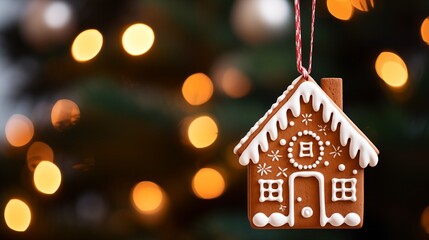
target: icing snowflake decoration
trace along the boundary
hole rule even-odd
[[[306,124],[304,125],[308,125],[308,123],[312,121],[311,116],[312,118],[312,114],[309,114],[305,113],[307,114],[302,114],[303,119],[302,122]]]
[[[234,152],[239,156],[239,163],[244,166],[248,165],[251,160],[254,164],[258,164],[260,156],[260,152],[268,152],[269,148],[269,141],[276,141],[279,136],[279,131],[283,131],[291,127],[289,124],[290,120],[287,113],[289,110],[292,114],[292,117],[296,118],[301,116],[306,117],[303,123],[308,125],[312,116],[308,113],[303,113],[301,107],[301,100],[305,104],[310,104],[315,112],[320,112],[323,123],[316,123],[328,125],[326,129],[334,132],[338,131],[340,143],[341,146],[346,147],[349,143],[348,155],[353,159],[358,159],[360,167],[365,168],[369,165],[373,167],[377,165],[378,161],[378,150],[366,136],[361,132],[356,130],[358,129],[354,124],[332,101],[313,79],[309,78],[309,81],[301,81],[301,76],[296,79],[291,84],[264,115],[254,125],[235,147]]]
[[[339,146],[336,148],[333,144],[332,146],[334,150],[335,151],[333,151],[328,154],[333,155],[333,159],[334,158],[337,156],[341,156],[342,149],[341,151],[340,146]]]
[[[279,161],[279,157],[280,158],[284,156],[278,154],[279,152],[279,150],[276,150],[274,153],[274,150],[271,150],[271,154],[268,154],[268,157],[272,158],[272,161]]]
[[[279,210],[281,210],[283,212],[286,210],[287,206],[280,204]]]
[[[276,177],[278,177],[282,175],[285,177],[287,177],[287,176],[286,172],[288,168],[281,169],[283,168],[279,167],[277,168],[280,170],[277,174]]]
[[[265,162],[263,165],[259,164],[257,168],[259,170],[256,172],[261,174],[262,177],[265,173],[265,175],[268,175],[269,172],[271,172],[271,166],[267,166]]]
[[[322,133],[326,136],[327,135],[326,130],[327,125],[321,126],[323,125],[318,125],[318,129],[319,127],[318,131],[320,132],[324,132]]]

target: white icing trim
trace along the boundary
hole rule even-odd
[[[305,157],[313,157],[313,142],[298,142],[300,143],[300,147],[299,156],[300,158]]]
[[[244,137],[240,140],[239,144],[236,145],[234,149],[234,153],[237,153],[238,149],[240,149],[243,144],[249,139],[250,135],[254,133],[259,127],[266,118],[272,113],[273,109],[277,107],[281,101],[283,101],[287,94],[293,89],[295,85],[302,77],[303,76],[299,76],[288,86],[287,90],[284,91],[282,95],[278,97],[276,103],[273,104],[270,109],[266,112],[264,116],[258,120],[255,124]],[[281,128],[284,130],[287,126],[287,122],[282,122],[282,124],[283,124]],[[298,113],[294,115],[295,117],[299,116],[299,113]],[[247,165],[248,163],[244,164],[241,165]]]
[[[273,180],[259,179],[258,182],[260,185],[260,193],[259,202],[272,201],[284,202],[283,201],[283,192],[282,188],[283,180],[281,179]],[[273,189],[273,184],[277,184],[277,188]],[[265,197],[265,196],[265,192],[267,192],[269,196]],[[267,184],[268,186],[266,189],[263,184]],[[277,196],[272,195],[277,192]]]
[[[279,227],[287,224],[291,227],[293,227],[295,223],[295,209],[294,182],[295,178],[300,177],[314,177],[318,180],[319,184],[319,196],[320,218],[320,224],[323,228],[328,223],[335,227],[340,226],[343,224],[347,224],[349,226],[356,226],[362,221],[359,215],[353,212],[349,213],[344,217],[339,213],[334,213],[329,217],[326,216],[325,201],[324,176],[320,172],[310,171],[306,172],[296,172],[290,175],[288,180],[289,190],[289,216],[282,214],[277,212],[273,213],[268,217],[263,213],[259,212],[253,216],[252,221],[257,227],[263,227],[269,224],[275,227]]]
[[[280,227],[286,224],[288,224],[292,227],[289,223],[289,217],[281,213],[276,212],[271,214],[268,218],[263,212],[258,212],[253,216],[252,221],[255,226],[260,227],[264,227],[269,224],[275,227]],[[358,225],[361,223],[361,219],[359,215],[353,212],[349,212],[344,218],[340,213],[336,213],[332,214],[330,218],[326,218],[326,223],[330,223],[332,226],[336,227],[340,226],[345,223],[347,225],[353,227]]]
[[[278,138],[278,125],[281,130],[285,130],[288,126],[287,111],[291,111],[292,115],[297,118],[301,113],[301,108],[300,99],[302,98],[305,103],[309,103],[311,98],[313,110],[317,112],[322,108],[323,121],[326,123],[332,120],[330,127],[332,131],[336,131],[339,125],[340,144],[345,147],[350,141],[349,154],[352,159],[355,159],[359,151],[359,163],[360,167],[365,168],[369,165],[373,167],[377,165],[378,161],[378,152],[372,144],[337,106],[332,101],[318,85],[311,78],[310,81],[305,81],[300,84],[298,88],[285,104],[271,118],[263,127],[257,135],[251,141],[241,154],[239,161],[241,165],[248,165],[251,159],[253,163],[259,163],[259,148],[264,152],[268,151],[268,134],[273,142]],[[300,76],[292,82],[292,83],[287,89],[277,100],[261,119],[254,125],[246,135],[234,149],[235,154],[255,131],[259,128],[262,123],[285,98],[288,93],[295,87],[295,84],[302,78]]]
[[[321,226],[325,226],[326,222],[325,196],[324,181],[324,175],[319,172],[311,171],[307,171],[309,172],[296,172],[290,175],[288,180],[289,194],[289,225],[293,227],[295,220],[295,205],[294,198],[295,200],[294,182],[296,177],[314,177],[318,180],[319,186],[319,196],[320,218],[320,222]]]
[[[357,200],[356,193],[356,189],[357,179],[355,178],[333,178],[332,181],[332,200],[333,202],[340,201],[349,201],[356,202]],[[351,187],[346,187],[346,183],[350,183]],[[341,197],[337,197],[337,193],[340,193]],[[340,188],[337,187],[337,183],[340,183]],[[348,197],[347,194],[351,194]]]

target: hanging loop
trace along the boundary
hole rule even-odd
[[[309,60],[308,69],[304,68],[302,64],[302,50],[301,27],[300,4],[300,0],[295,0],[295,21],[296,35],[295,33],[296,41],[296,50],[297,68],[298,72],[302,74],[303,78],[307,80],[312,69],[312,62],[313,46],[314,36],[315,18],[316,0],[312,0],[312,9],[311,28],[310,45]]]

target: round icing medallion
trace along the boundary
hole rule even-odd
[[[323,146],[325,144],[317,134],[311,131],[307,130],[302,130],[304,131],[299,131],[296,135],[292,136],[291,141],[289,141],[289,146],[287,149],[288,154],[287,156],[290,160],[294,167],[298,168],[300,170],[304,169],[304,170],[317,168],[316,167],[320,164],[320,161],[322,161],[324,154],[324,150],[325,150]],[[312,137],[315,142],[316,140],[315,145],[319,147],[315,148],[319,150],[319,155],[314,157],[316,159],[313,163],[306,165],[299,164],[295,159],[293,153],[294,142],[297,142],[299,138],[304,136],[308,136]],[[304,146],[306,151],[310,151],[311,154],[306,154],[300,155],[302,154],[300,151],[299,157],[300,157],[304,156],[313,158],[312,149],[313,143],[311,142],[298,142],[297,145],[301,147],[301,151],[302,150]]]
[[[305,218],[310,218],[313,214],[313,212],[312,208],[307,206],[308,207],[304,207],[301,212],[301,215]]]

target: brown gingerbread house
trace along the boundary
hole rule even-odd
[[[363,222],[364,186],[364,170],[368,165],[374,167],[378,161],[378,150],[342,111],[342,79],[322,79],[322,89],[311,77],[307,80],[299,76],[277,100],[268,111],[250,130],[233,150],[238,155],[240,164],[248,167],[248,216],[253,228],[360,228]]]

